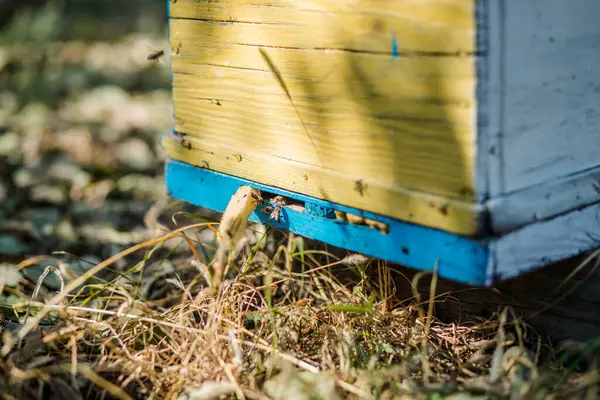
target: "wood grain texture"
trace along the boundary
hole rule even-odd
[[[461,199],[473,203],[474,179],[475,74],[473,1],[411,1],[394,2],[375,0],[357,2],[324,0],[308,1],[272,1],[226,0],[212,3],[180,0],[170,5],[170,37],[173,54],[172,62],[176,131],[219,147],[279,158],[310,165],[345,176],[350,180],[365,180],[389,191],[422,192],[424,197],[443,194],[450,201]],[[289,90],[292,102],[259,52],[259,47],[265,48]],[[383,205],[384,197],[373,200],[383,215],[407,202]],[[348,193],[349,198],[339,200],[344,204],[364,203],[357,191]],[[240,177],[249,177],[249,171],[239,170]],[[409,221],[422,223],[421,216]],[[401,214],[415,214],[409,208]],[[324,187],[334,184],[323,181]],[[383,196],[390,200],[397,196]]]
[[[441,75],[428,77],[428,71],[438,68],[442,71],[466,71],[472,67],[471,61],[452,59],[434,59],[422,62],[398,60],[392,67],[400,72],[386,82],[378,79],[378,68],[390,68],[389,61],[381,57],[361,56],[365,59],[378,58],[382,60],[366,60],[374,66],[366,68],[361,78],[374,82],[369,85],[369,93],[360,93],[345,78],[352,75],[345,67],[333,72],[330,58],[321,54],[309,59],[301,57],[296,63],[286,62],[296,56],[295,51],[278,49],[268,51],[276,63],[289,66],[281,72],[293,97],[294,105],[290,103],[272,75],[266,68],[257,50],[253,47],[250,52],[240,51],[247,63],[256,63],[252,70],[241,69],[238,62],[236,68],[213,65],[198,65],[186,59],[177,59],[173,61],[174,81],[174,96],[177,107],[178,131],[213,140],[226,141],[232,146],[262,146],[263,151],[271,152],[276,149],[279,155],[304,162],[319,163],[306,134],[306,127],[324,155],[326,166],[355,168],[357,163],[340,164],[335,158],[357,147],[364,154],[367,147],[387,153],[383,159],[395,157],[405,160],[406,164],[419,164],[420,157],[439,159],[440,163],[422,162],[418,169],[435,169],[431,174],[449,179],[448,172],[452,165],[470,169],[473,105],[469,103],[472,91],[473,74],[461,78]],[[462,181],[448,187],[439,187],[438,190],[455,196],[467,182]],[[427,81],[443,89],[438,98],[433,97],[421,83]],[[414,65],[414,78],[410,80],[401,71],[405,64]],[[331,76],[319,79],[305,72],[311,68]],[[463,148],[464,152],[452,152],[453,141],[458,142],[456,147]],[[220,106],[216,106],[212,99],[218,99]],[[300,112],[301,118],[295,113],[294,106]],[[380,170],[387,166],[374,164]],[[361,106],[361,102],[369,102],[367,107]],[[223,65],[223,61],[217,59],[216,64]],[[361,84],[360,79],[356,78],[355,85]]]
[[[581,209],[572,211],[545,221],[533,223],[495,239],[490,244],[490,252],[493,260],[491,276],[496,280],[506,280],[551,263],[560,261],[600,247],[600,203],[596,203]]]
[[[491,30],[489,21],[492,15],[496,16],[494,6],[498,7],[499,1],[487,0],[477,0],[475,9],[476,29],[476,47],[478,56],[475,63],[476,71],[476,85],[475,90],[477,102],[476,109],[475,145],[476,149],[475,156],[474,178],[475,196],[478,202],[482,203],[489,199],[490,193],[490,175],[495,173],[494,168],[497,166],[493,164],[488,151],[493,146],[492,127],[494,121],[490,112],[497,112],[497,108],[493,105],[493,92],[490,87],[490,63],[493,57],[489,54],[499,50],[497,45],[489,49],[489,43],[493,41],[495,31]]]
[[[525,2],[503,1],[494,18],[490,18],[491,30],[498,33],[492,40],[497,50],[489,55],[495,59],[488,64],[492,70],[491,90],[499,93],[502,97],[496,103],[497,108],[490,113],[500,115],[501,120],[489,134],[499,137],[499,147],[489,148],[491,158],[501,157],[501,172],[490,175],[492,195],[503,194],[559,178],[600,165],[600,41],[600,8],[596,0],[535,0]]]
[[[578,172],[568,176],[522,189],[505,195],[497,196],[486,203],[492,219],[491,224],[495,234],[505,233],[528,224],[550,219],[573,210],[600,202],[600,166],[587,170]],[[570,232],[564,232],[566,236]]]
[[[358,183],[355,177],[330,170],[258,152],[254,153],[251,148],[230,148],[204,142],[197,138],[185,136],[184,141],[175,135],[165,135],[161,141],[166,153],[172,159],[268,185],[311,196],[358,209],[464,235],[474,235],[480,232],[480,221],[481,209],[474,203],[450,199],[440,196],[427,195],[417,191],[383,185],[379,181],[363,180]]]
[[[396,261],[420,270],[432,270],[439,260],[439,272],[442,276],[469,284],[480,285],[485,284],[488,258],[487,250],[482,243],[446,232],[411,224],[325,201],[240,178],[196,167],[173,160],[166,163],[166,181],[169,194],[174,197],[205,208],[220,212],[225,210],[231,195],[241,186],[249,186],[262,192],[263,197],[267,199],[274,195],[281,195],[305,206],[300,208],[283,207],[280,214],[280,220],[269,219],[270,212],[259,206],[250,216],[250,221],[259,222],[299,234],[306,238],[314,239],[352,251]],[[346,221],[315,215],[308,212],[309,204],[324,207],[328,207],[373,219],[386,224],[388,228],[387,235],[369,226],[351,224]]]
[[[477,86],[478,90],[478,130],[477,171],[479,192],[484,200],[503,194],[505,153],[502,145],[504,132],[504,70],[502,66],[505,53],[505,42],[503,38],[504,30],[503,19],[505,2],[490,0],[479,0],[478,17],[478,41],[484,41],[488,51],[478,58],[477,66],[478,70]],[[491,46],[490,42],[496,44]]]
[[[392,1],[378,0],[357,1],[339,0],[255,0],[222,0],[217,2],[188,0],[179,0],[170,6],[170,18],[177,19],[227,23],[231,29],[227,35],[216,35],[206,29],[207,42],[241,43],[251,45],[266,45],[307,49],[331,49],[387,53],[391,51],[390,34],[394,29],[404,51],[446,53],[461,53],[474,51],[473,10],[473,0],[448,1],[444,0],[421,1],[417,0]],[[172,34],[177,35],[178,29],[172,29]]]

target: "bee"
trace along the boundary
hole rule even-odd
[[[262,204],[264,200],[263,199],[260,195],[255,192],[251,192],[251,196],[256,202],[256,204]]]
[[[269,217],[269,219],[274,219],[278,224],[280,221],[280,217],[281,207],[285,205],[286,204],[284,198],[281,196],[275,196],[271,201],[271,203],[275,204],[275,207],[271,213]]]
[[[154,50],[156,51],[152,51],[148,56],[147,59],[150,60],[158,62],[161,57],[165,55],[164,50]]]

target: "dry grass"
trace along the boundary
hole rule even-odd
[[[3,398],[50,398],[50,392],[63,399],[200,399],[219,398],[260,399],[301,399],[526,398],[596,398],[599,394],[598,343],[570,347],[567,359],[560,361],[555,350],[548,347],[506,308],[494,319],[475,326],[444,325],[432,317],[432,302],[421,303],[418,295],[407,304],[396,301],[394,281],[386,264],[355,255],[340,259],[322,250],[310,250],[302,238],[268,230],[259,235],[250,228],[240,255],[228,265],[224,282],[216,296],[208,296],[211,268],[204,263],[206,254],[210,260],[215,248],[196,239],[200,231],[214,228],[207,222],[180,228],[126,250],[90,269],[85,275],[70,280],[59,267],[46,272],[60,274],[65,283],[61,293],[45,293],[45,302],[34,296],[30,302],[13,305],[13,311],[24,324],[5,332],[0,363],[0,391]],[[170,260],[168,248],[190,246],[189,259]],[[141,262],[131,262],[127,256],[143,251]],[[25,260],[19,267],[24,268],[38,260]],[[121,269],[115,266],[116,261],[128,260]],[[434,278],[430,298],[436,299]]]

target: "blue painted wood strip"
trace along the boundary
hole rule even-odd
[[[286,208],[282,209],[280,223],[269,219],[269,214],[260,207],[251,215],[250,220],[281,228],[300,235],[352,251],[398,263],[410,267],[423,270],[433,270],[436,260],[439,259],[439,273],[441,277],[469,284],[478,285],[486,285],[489,255],[488,249],[485,243],[438,230],[396,220],[292,192],[194,166],[174,160],[168,160],[166,164],[166,184],[169,195],[192,204],[220,212],[224,211],[231,197],[240,186],[248,185],[262,191],[277,194],[316,206],[326,209],[335,209],[360,215],[386,223],[389,227],[389,233],[385,234],[367,226],[353,225],[341,220],[333,219],[327,215],[323,217]]]

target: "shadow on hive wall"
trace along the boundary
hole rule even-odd
[[[171,43],[177,56],[173,58],[174,87],[177,132],[191,136],[194,152],[187,152],[188,163],[205,156],[209,161],[195,164],[251,179],[397,218],[464,233],[473,231],[464,211],[452,206],[454,198],[470,204],[473,198],[473,158],[475,70],[473,56],[468,52],[472,36],[472,11],[467,6],[440,3],[441,11],[433,6],[388,5],[389,10],[374,10],[374,2],[357,2],[350,11],[347,5],[333,6],[328,10],[308,4],[273,7],[240,1],[239,7],[217,3],[194,3],[190,0],[174,3],[171,8]],[[233,164],[232,152],[247,152],[252,162]],[[437,195],[433,202],[426,194]],[[414,13],[403,13],[417,6]]]
[[[308,100],[311,115],[317,117],[306,124],[311,133],[318,132],[319,148],[349,153],[342,164],[325,162],[325,167],[357,178],[357,190],[361,196],[370,196],[368,186],[358,187],[361,178],[378,182],[393,189],[413,190],[417,193],[441,195],[450,199],[457,198],[469,201],[473,200],[473,153],[469,146],[476,129],[468,124],[475,120],[471,114],[461,111],[452,115],[457,110],[468,110],[476,104],[461,98],[461,93],[452,93],[458,82],[469,85],[466,91],[474,93],[474,70],[452,71],[444,69],[449,66],[465,67],[465,63],[447,61],[465,59],[474,66],[474,56],[466,53],[459,55],[448,52],[429,52],[416,49],[402,49],[402,37],[396,38],[394,32],[382,32],[385,22],[374,18],[370,31],[356,37],[356,42],[363,41],[366,35],[389,40],[389,53],[357,51],[357,43],[348,43],[342,59],[333,65],[329,71],[316,70],[320,64],[313,64],[299,58],[306,52],[290,53],[289,64],[304,64],[315,70],[305,72],[307,76],[323,78],[301,80],[302,97]],[[342,108],[336,102],[341,98],[352,99],[352,114],[362,116],[362,125],[342,131],[330,127],[344,125],[334,121]],[[389,190],[386,197],[374,199],[383,203],[382,209],[398,206],[396,198]],[[444,43],[449,39],[432,31],[426,33],[429,42]],[[424,204],[417,195],[408,205],[408,209],[415,210]],[[445,214],[449,220],[454,217],[445,208],[426,211]],[[323,82],[343,80],[345,86],[340,88],[333,84],[329,87]],[[321,195],[326,200],[329,188],[322,182]],[[465,115],[464,123],[457,122],[457,115]],[[449,227],[460,222],[448,221]],[[472,80],[463,79],[472,73]]]

